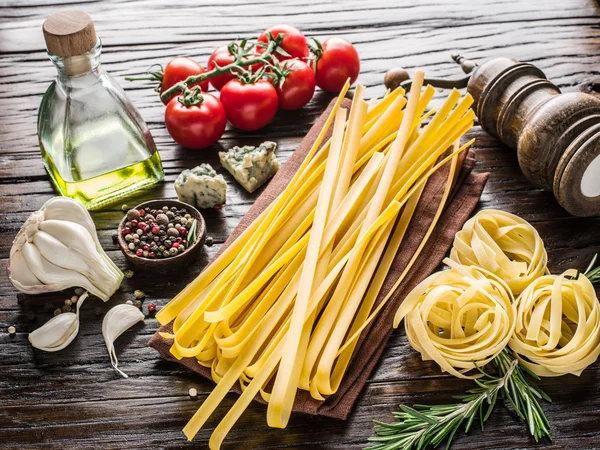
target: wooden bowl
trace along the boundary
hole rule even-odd
[[[172,257],[161,259],[151,259],[138,256],[128,248],[128,244],[125,240],[122,231],[127,221],[126,215],[120,223],[117,230],[119,247],[127,259],[136,266],[153,271],[168,271],[176,269],[180,270],[195,259],[198,255],[204,244],[206,233],[206,227],[204,219],[197,209],[185,203],[175,200],[163,200],[153,200],[142,203],[132,209],[143,209],[147,207],[154,209],[158,209],[166,206],[170,208],[175,207],[179,209],[184,209],[198,222],[197,229],[197,238],[195,242],[182,253]]]

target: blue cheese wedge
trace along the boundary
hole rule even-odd
[[[226,182],[222,175],[218,174],[209,164],[202,164],[192,169],[186,169],[179,175],[175,182],[175,188],[179,200],[195,207],[204,209],[216,207],[225,203],[227,186]]]
[[[251,146],[235,147],[226,152],[219,152],[219,157],[222,164],[245,189],[251,193],[261,186],[278,171],[280,164],[275,155],[277,143],[268,141],[263,143],[258,147]]]

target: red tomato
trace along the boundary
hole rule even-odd
[[[226,115],[225,110],[221,102],[214,96],[207,93],[202,93],[202,102],[197,105],[190,106],[186,106],[179,101],[179,97],[173,98],[168,104],[165,113],[165,124],[168,131],[175,141],[184,147],[196,149],[201,149],[209,146],[215,143],[222,135],[226,126]]]
[[[350,78],[351,85],[355,82],[360,72],[360,61],[359,56],[354,46],[344,39],[338,37],[334,37],[325,41],[322,45],[322,53],[316,64],[316,84],[323,90],[334,92],[340,92],[347,79]]]
[[[277,84],[276,87],[279,103],[279,107],[285,110],[295,110],[301,108],[309,102],[313,96],[316,83],[313,71],[308,65],[303,62],[295,59],[287,64],[287,68],[292,70],[286,77],[283,84]]]
[[[215,68],[215,63],[220,67],[222,67],[232,63],[234,60],[234,56],[230,54],[228,48],[225,46],[221,47],[218,47],[211,55],[208,60],[207,66],[207,70],[210,71]],[[235,77],[235,75],[228,73],[210,79],[210,84],[216,89],[220,91],[223,86],[229,81]]]
[[[235,58],[231,54],[226,46],[222,46],[217,48],[211,55],[208,60],[207,67],[207,71],[213,70],[216,66],[223,67],[234,62]],[[220,91],[225,84],[236,77],[234,74],[226,73],[209,79],[210,82],[215,89]],[[257,70],[263,65],[260,63],[252,65],[253,66],[244,68],[253,71]]]
[[[228,121],[237,128],[248,131],[257,130],[267,125],[273,118],[277,112],[278,104],[278,100],[276,90],[269,81],[262,80],[249,84],[244,84],[239,79],[235,79],[228,82],[221,90],[221,101],[225,109]]]
[[[190,58],[182,57],[177,57],[169,62],[163,71],[162,80],[160,88],[160,94],[177,83],[183,81],[190,76],[197,75],[207,71],[198,63]],[[209,87],[208,81],[205,81],[192,86],[199,85],[203,91],[206,92]],[[173,97],[165,100],[160,99],[166,106]]]
[[[309,55],[309,49],[304,35],[295,27],[287,25],[278,25],[265,30],[259,37],[257,42],[268,43],[268,33],[270,32],[274,38],[281,34],[285,34],[280,47],[287,52],[291,56],[285,56],[277,52],[275,54],[280,61],[292,58],[307,58]],[[266,50],[263,47],[257,46],[257,53],[262,53]]]

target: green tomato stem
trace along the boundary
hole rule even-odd
[[[188,87],[196,83],[200,83],[223,74],[229,73],[233,70],[253,65],[259,63],[268,63],[272,60],[274,51],[280,44],[279,39],[275,39],[270,41],[264,53],[257,57],[244,59],[243,52],[238,52],[235,56],[235,60],[230,64],[220,67],[216,66],[213,70],[196,75],[193,75],[165,90],[161,95],[161,99],[166,100],[175,95],[182,93]]]

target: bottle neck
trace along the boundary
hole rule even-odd
[[[49,57],[57,69],[58,73],[58,80],[64,84],[71,84],[75,79],[83,77],[87,75],[94,75],[99,76],[102,70],[100,62],[100,58],[102,46],[99,38],[96,44],[90,51],[83,54],[69,57],[65,57],[54,55],[48,52]]]

